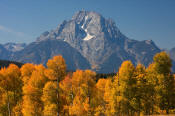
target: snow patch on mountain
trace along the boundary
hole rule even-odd
[[[87,35],[86,36],[83,40],[87,41],[92,39],[94,36],[93,36],[88,33],[86,33]]]
[[[87,41],[92,39],[93,37],[94,39],[94,36],[88,33],[88,30],[84,28],[84,24],[85,25],[84,23],[81,27],[86,33],[86,37],[83,38],[84,41]],[[88,18],[87,15],[85,18],[85,23]]]

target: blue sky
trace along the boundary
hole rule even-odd
[[[123,34],[132,39],[141,40],[145,40],[150,39],[154,41],[160,48],[170,48],[175,47],[175,0],[0,0],[0,43],[13,42],[18,42],[22,43],[23,42],[27,43],[35,41],[40,34],[45,31],[49,31],[57,27],[63,20],[67,20],[71,18],[74,13],[82,9],[90,11],[95,11],[101,14],[107,18],[112,18],[116,23],[116,24]]]

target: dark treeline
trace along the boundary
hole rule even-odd
[[[134,66],[131,61],[124,61],[116,74],[97,74],[90,70],[77,70],[74,72],[66,72],[66,67],[64,59],[60,56],[56,56],[47,61],[47,67],[43,66],[44,65],[25,64],[20,68],[16,64],[11,64],[6,68],[1,68],[0,73],[0,116],[134,116],[158,114],[164,114],[175,113],[175,77],[171,71],[172,63],[171,65],[171,60],[165,52],[162,52],[155,55],[152,63],[147,68],[141,64]]]
[[[20,67],[24,64],[23,63],[12,61],[4,60],[0,60],[0,69],[4,67],[8,67],[10,64],[14,64],[18,66],[19,67]]]

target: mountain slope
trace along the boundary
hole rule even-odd
[[[173,48],[169,51],[171,59],[175,61],[175,48]]]
[[[154,54],[160,52],[160,49],[150,40],[144,41],[140,41],[132,40],[128,38],[120,32],[120,31],[116,26],[114,22],[110,19],[106,19],[98,13],[94,12],[83,11],[79,11],[73,16],[71,20],[65,21],[61,24],[54,30],[50,32],[46,32],[40,36],[37,40],[38,41],[48,40],[48,39],[52,40],[56,39],[58,40],[62,40],[68,43],[74,48],[80,52],[89,62],[91,66],[91,70],[92,69],[96,71],[105,73],[112,72],[115,70],[117,70],[121,63],[125,60],[131,60],[135,65],[139,62],[144,63],[142,64],[148,65],[152,60],[152,56],[153,58]]]
[[[175,70],[175,47],[173,48],[169,51],[169,54],[172,60],[172,66],[173,64],[172,69],[174,72]]]
[[[9,51],[13,52],[20,51],[26,47],[26,44],[24,43],[7,43],[3,45],[4,47],[5,48]]]
[[[59,40],[46,40],[44,41],[38,42],[34,42],[30,44],[24,49],[21,51],[15,53],[12,59],[13,60],[21,62],[26,62],[38,64],[43,63],[41,64],[46,64],[46,63],[48,60],[49,59],[56,55],[62,55],[66,61],[66,62],[68,69],[69,70],[82,69],[86,69],[90,68],[90,66],[87,60],[78,52],[68,44],[66,42]]]
[[[4,46],[0,44],[0,59],[3,60],[8,60],[10,58],[11,52],[9,51],[5,48],[4,47]]]
[[[152,59],[155,54],[161,51],[154,43],[153,41],[149,40],[142,41],[138,41],[130,39],[121,33],[117,27],[114,21],[110,19],[106,19],[101,15],[95,12],[87,11],[79,11],[71,18],[73,19],[63,21],[57,28],[51,31],[47,31],[42,34],[38,37],[36,41],[26,46],[22,51],[12,52],[11,59],[22,62],[41,63],[45,64],[49,58],[55,55],[60,54],[64,57],[68,65],[68,70],[83,69],[91,69],[98,72],[103,73],[110,73],[116,71],[123,61],[127,60],[131,60],[134,64],[141,63],[147,66],[148,64],[152,62]]]

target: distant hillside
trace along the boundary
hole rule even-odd
[[[8,67],[10,63],[11,64],[15,64],[19,67],[20,67],[24,64],[17,62],[13,61],[1,60],[0,61],[0,68],[4,67]]]

